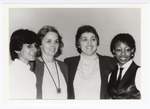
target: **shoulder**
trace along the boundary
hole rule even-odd
[[[135,61],[134,61],[131,63],[137,67],[138,68],[142,68],[140,66],[135,63]]]
[[[37,58],[36,57],[35,61],[29,62],[29,64],[31,67],[31,69],[29,70],[34,71],[35,69],[39,69],[44,68],[44,63]]]
[[[13,60],[9,67],[10,72],[11,72],[17,69],[19,65],[14,61]]]
[[[65,63],[72,62],[76,61],[80,59],[80,58],[79,54],[78,56],[69,57],[64,59],[64,61]]]
[[[39,64],[44,64],[40,59],[36,58],[35,61],[30,61],[29,63],[30,65]]]
[[[113,57],[100,55],[98,53],[98,56],[100,60],[101,61],[107,63],[113,64],[117,64],[117,62]]]
[[[111,72],[115,70],[117,66],[117,61],[113,58],[109,56],[106,56],[98,55],[101,66],[106,69],[110,71]]]
[[[65,62],[58,60],[56,60],[60,67],[68,68],[67,64]]]

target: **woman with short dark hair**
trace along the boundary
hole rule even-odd
[[[110,49],[114,57],[117,61],[118,62],[118,66],[114,72],[112,72],[109,83],[108,88],[109,95],[110,95],[112,99],[139,99],[141,98],[140,89],[140,66],[137,65],[133,60],[135,54],[136,48],[135,41],[133,37],[130,34],[126,33],[119,33],[121,34],[117,34],[112,40],[111,44]]]
[[[97,52],[97,49],[99,45],[99,37],[94,27],[93,27],[89,25],[84,25],[80,27],[79,27],[76,34],[76,43],[75,43],[77,50],[80,54],[79,56],[71,57],[65,59],[64,62],[67,63],[69,71],[68,76],[68,87],[69,99],[105,99],[109,98],[107,91],[108,79],[108,75],[114,70],[116,65],[116,61],[113,58],[106,56],[99,55]]]
[[[11,36],[10,43],[10,55],[12,60],[12,64],[10,66],[10,82],[9,80],[10,86],[10,99],[36,99],[36,89],[35,85],[36,81],[36,78],[34,73],[30,71],[30,67],[29,62],[35,60],[35,58],[37,51],[37,47],[39,44],[39,39],[37,35],[32,31],[25,29],[18,29],[20,30],[16,30]]]

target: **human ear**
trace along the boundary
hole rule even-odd
[[[133,49],[131,51],[133,54],[135,50]]]
[[[115,56],[115,50],[113,48],[113,52],[112,50],[113,53],[114,58]]]
[[[113,48],[113,52],[115,55],[115,50]]]
[[[19,54],[21,52],[19,51],[15,51],[15,53]]]
[[[133,48],[131,51],[131,56],[134,57],[134,54],[135,50]]]
[[[79,49],[80,47],[80,43],[78,41],[77,46]]]

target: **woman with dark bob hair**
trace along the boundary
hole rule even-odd
[[[62,50],[61,50],[63,46],[62,38],[56,28],[47,25],[43,27],[37,33],[41,41],[39,52],[37,53],[38,57],[35,62],[34,65],[33,70],[36,75],[37,79],[36,88],[37,86],[37,99],[67,99],[67,93],[68,69],[67,65],[63,62],[56,59],[62,52]]]
[[[36,99],[36,88],[35,86],[36,82],[36,78],[34,73],[30,71],[29,61],[34,61],[35,59],[36,54],[38,45],[39,45],[39,41],[40,41],[37,35],[32,31],[25,29],[18,29],[20,30],[16,30],[11,36],[10,41],[10,55],[12,60],[12,64],[10,66],[10,74],[9,79],[10,85],[10,99]]]
[[[116,65],[117,65],[115,60],[113,58],[106,56],[99,55],[97,52],[97,49],[99,45],[99,37],[94,27],[93,27],[89,25],[84,25],[80,27],[79,27],[76,34],[76,38],[75,43],[77,50],[80,54],[79,56],[70,57],[65,59],[64,62],[67,63],[68,67],[68,89],[69,99],[105,99],[109,98],[107,91],[108,79],[108,75],[115,69]]]
[[[134,54],[135,56],[136,47],[134,38],[131,35],[127,33],[119,33],[121,34],[117,34],[112,40],[111,44],[110,49],[114,57],[117,61],[118,62],[118,66],[114,72],[111,75],[108,87],[109,96],[110,95],[112,99],[139,99],[141,98],[140,89],[140,66],[137,65],[133,60]]]

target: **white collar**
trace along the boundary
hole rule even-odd
[[[17,67],[22,66],[25,68],[30,69],[30,65],[28,63],[28,65],[24,63],[20,60],[19,59],[15,59],[14,62],[15,63],[20,66]]]
[[[130,60],[122,66],[121,67],[118,63],[118,68],[128,68],[131,64],[133,61],[132,59]]]

